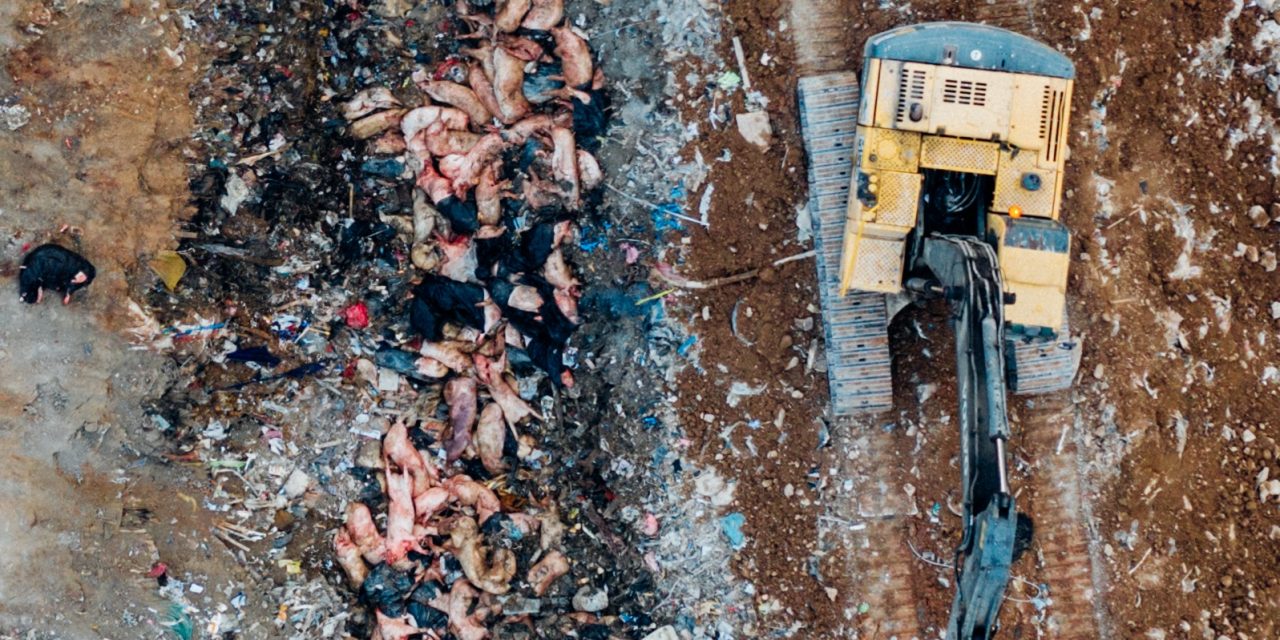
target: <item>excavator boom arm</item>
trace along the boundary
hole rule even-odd
[[[995,249],[976,238],[965,236],[932,236],[925,239],[921,258],[937,280],[922,287],[942,293],[950,302],[956,339],[958,393],[960,406],[961,452],[964,495],[964,535],[956,554],[957,589],[948,626],[948,640],[988,639],[995,633],[997,617],[1009,579],[1017,530],[1017,516],[1008,478],[1004,449],[1009,437],[1006,403],[1003,311],[1006,299]]]

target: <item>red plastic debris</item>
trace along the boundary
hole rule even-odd
[[[355,329],[364,329],[370,325],[367,305],[363,302],[358,302],[347,307],[342,311],[343,317],[347,325]]]
[[[166,573],[168,568],[164,562],[156,562],[146,574],[148,578],[158,578]]]
[[[460,58],[456,56],[448,56],[436,67],[432,75],[432,80],[442,80],[450,76],[452,71],[455,67],[459,67],[462,63]]]

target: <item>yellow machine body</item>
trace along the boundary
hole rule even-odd
[[[866,63],[858,121],[853,177],[841,261],[841,291],[902,292],[908,238],[919,223],[924,170],[934,169],[991,176],[994,184],[987,207],[987,230],[997,248],[1006,287],[1016,294],[1016,302],[1007,306],[1005,319],[1013,324],[1057,330],[1063,323],[1070,242],[1061,247],[1062,231],[1029,227],[1018,242],[1005,243],[1009,227],[1019,219],[1056,221],[1060,215],[1072,79],[935,64],[869,58]],[[874,206],[867,208],[857,194],[860,187],[874,195]],[[1040,231],[1052,236],[1046,249]]]

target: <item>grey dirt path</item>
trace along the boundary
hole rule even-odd
[[[243,572],[224,548],[208,543],[209,515],[197,505],[193,483],[204,478],[166,462],[143,407],[169,383],[166,358],[133,348],[127,341],[129,288],[127,282],[155,252],[173,246],[172,225],[187,205],[186,166],[181,150],[191,131],[186,92],[198,62],[182,31],[180,14],[165,2],[87,1],[72,3],[9,0],[0,4],[0,105],[23,108],[31,118],[18,129],[0,128],[0,413],[0,637],[71,638],[158,638],[167,635],[175,614],[146,573],[158,558],[183,558],[185,572],[201,575],[212,586],[240,583]],[[15,278],[23,250],[50,239],[81,249],[98,267],[99,279],[69,307],[59,306],[56,294],[37,307],[19,303]]]

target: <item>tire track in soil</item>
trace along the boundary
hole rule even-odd
[[[789,18],[795,38],[797,77],[837,71],[855,70],[855,55],[859,47],[849,39],[847,27],[848,14],[840,10],[842,3],[825,0],[793,0],[790,5]]]
[[[920,595],[922,591],[916,580],[933,578],[918,573],[927,568],[914,557],[907,543],[910,518],[917,513],[914,502],[901,488],[904,483],[898,476],[905,475],[904,467],[910,464],[910,458],[899,453],[898,431],[886,432],[870,420],[846,420],[838,428],[855,436],[854,453],[843,470],[845,477],[856,478],[851,494],[854,498],[840,506],[846,510],[844,518],[854,523],[850,543],[846,547],[846,561],[859,587],[856,593],[850,594],[853,606],[866,605],[867,616],[859,622],[860,637],[898,638],[902,639],[923,638],[925,611]]]
[[[1091,535],[1087,524],[1092,516],[1086,493],[1079,438],[1083,432],[1081,418],[1067,391],[1026,400],[1022,419],[1015,432],[1025,456],[1034,463],[1027,483],[1031,495],[1025,506],[1034,520],[1035,582],[1048,585],[1051,601],[1045,623],[1053,638],[1089,640],[1112,638],[1101,597],[1105,592],[1105,571],[1098,550],[1101,544]]]

